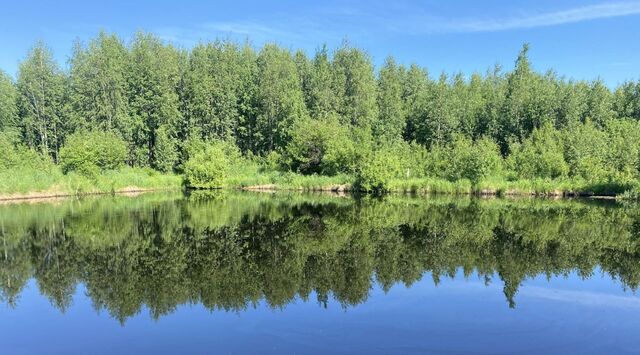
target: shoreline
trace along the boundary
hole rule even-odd
[[[565,191],[557,190],[550,192],[543,192],[512,190],[503,192],[495,190],[482,189],[484,190],[479,190],[451,192],[434,190],[419,191],[405,190],[391,190],[381,194],[403,194],[426,195],[434,194],[437,195],[461,195],[483,197],[519,197],[564,198],[584,198],[608,200],[614,200],[618,199],[618,195],[610,194],[597,194],[592,192],[570,191]],[[276,184],[267,184],[263,185],[256,185],[236,187],[234,189],[245,191],[266,192],[288,191],[301,192],[329,192],[341,194],[353,194],[357,193],[366,194],[370,194],[369,192],[353,189],[348,185],[334,185],[330,186],[313,188],[280,186]]]
[[[118,195],[134,195],[151,192],[167,191],[180,190],[177,188],[173,188],[169,187],[165,188],[145,188],[131,187],[107,192],[97,191],[93,192],[79,193],[47,192],[48,191],[22,193],[16,194],[0,194],[0,204],[16,203],[34,201],[34,202],[63,199],[76,198],[91,196]]]
[[[611,194],[596,194],[591,192],[569,191],[556,190],[548,192],[543,192],[512,190],[505,191],[491,190],[487,189],[455,192],[432,190],[416,190],[396,189],[381,194],[409,194],[421,196],[432,195],[452,195],[501,198],[518,197],[549,198],[563,199],[578,198],[605,200],[618,200],[619,196]],[[73,193],[50,191],[34,191],[25,193],[9,194],[0,194],[0,204],[27,202],[31,201],[35,202],[91,196],[120,195],[134,195],[151,192],[168,191],[176,191],[182,189],[176,187],[154,188],[143,188],[132,186],[112,191],[99,191],[79,193]],[[347,184],[342,184],[309,188],[305,187],[296,187],[274,184],[264,184],[260,185],[238,186],[222,188],[222,189],[246,191],[251,192],[269,192],[274,193],[279,191],[300,192],[307,192],[312,193],[317,192],[332,193],[344,196],[351,194],[370,194],[369,192],[353,189]],[[191,188],[189,190],[201,190]]]

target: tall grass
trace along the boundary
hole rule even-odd
[[[445,179],[429,177],[420,178],[398,178],[388,181],[387,191],[397,193],[432,194],[448,194],[457,195],[472,194],[505,196],[503,195],[542,196],[622,196],[625,191],[640,191],[640,184],[632,182],[609,182],[595,183],[580,179],[528,179],[510,180],[499,177],[489,177],[474,184],[469,179],[463,179],[452,181]],[[291,172],[269,171],[262,171],[257,165],[244,167],[240,174],[234,175],[227,179],[227,187],[234,188],[245,188],[310,191],[329,190],[354,191],[357,187],[355,183],[356,177],[348,175],[325,176],[317,175],[303,175]],[[627,192],[624,196],[630,199],[640,193]]]
[[[182,181],[181,176],[170,174],[162,174],[150,169],[132,168],[128,167],[117,170],[105,172],[94,177],[89,177],[75,173],[63,174],[56,165],[46,170],[25,168],[11,169],[0,171],[0,194],[10,197],[29,194],[34,195],[79,195],[97,193],[111,193],[125,190],[174,189],[179,189]]]

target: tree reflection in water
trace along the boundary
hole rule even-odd
[[[314,297],[321,305],[333,298],[345,307],[365,302],[375,282],[386,291],[397,282],[408,286],[424,277],[432,277],[436,286],[442,278],[453,278],[461,269],[465,276],[477,275],[486,282],[501,282],[508,305],[515,308],[518,289],[524,280],[543,274],[549,277],[574,273],[588,279],[599,269],[619,282],[624,289],[636,290],[640,281],[640,208],[618,204],[563,200],[551,201],[536,199],[524,200],[391,196],[381,199],[367,197],[361,199],[309,194],[269,194],[229,192],[194,194],[186,197],[178,194],[154,194],[137,197],[96,198],[47,204],[0,205],[0,295],[5,303],[16,306],[21,292],[30,279],[35,279],[40,292],[62,311],[69,307],[78,284],[83,283],[96,309],[106,311],[121,322],[147,308],[154,318],[173,312],[178,305],[199,303],[211,310],[241,311],[264,300],[271,307],[282,308],[298,297],[305,300]]]

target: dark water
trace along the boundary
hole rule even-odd
[[[322,195],[237,193],[216,193],[199,195],[155,194],[132,197],[111,197],[49,203],[0,205],[0,352],[8,354],[73,353],[218,353],[379,354],[418,353],[640,353],[640,298],[635,294],[640,282],[640,206],[561,200],[484,200],[465,198],[418,198],[391,196],[384,199],[359,199]]]

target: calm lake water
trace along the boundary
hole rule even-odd
[[[283,354],[516,353],[638,353],[640,349],[640,298],[636,293],[640,280],[640,207],[610,202],[529,199],[523,200],[389,196],[382,199],[303,194],[231,193],[149,194],[133,197],[118,196],[48,203],[0,205],[0,334],[2,354],[81,353]]]

